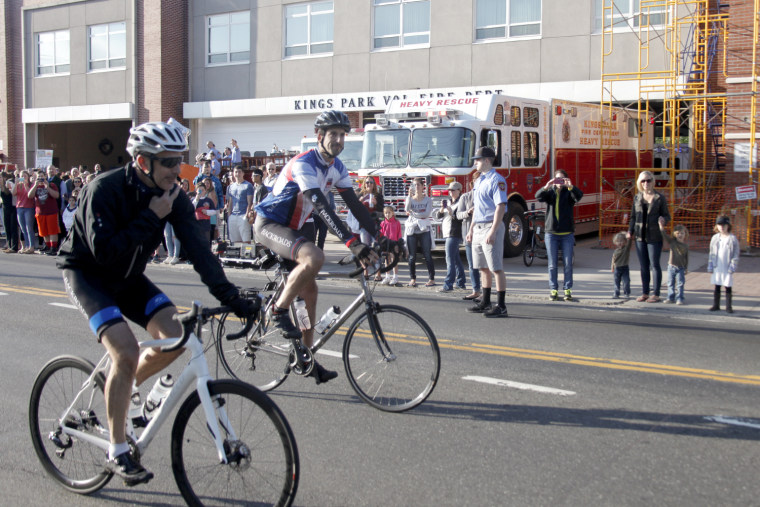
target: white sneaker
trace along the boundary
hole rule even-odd
[[[179,258],[175,256],[176,257],[172,257],[169,263],[169,264],[174,265],[178,264],[179,262]]]
[[[398,283],[398,279],[396,275],[393,275],[391,279],[389,284],[392,285],[397,285]]]
[[[383,285],[387,285],[390,284],[391,280],[391,276],[390,273],[386,273],[385,277],[383,278],[382,283]]]
[[[163,262],[162,260],[162,264],[170,264],[173,257],[167,256]]]

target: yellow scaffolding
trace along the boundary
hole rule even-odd
[[[632,86],[636,91],[636,108],[640,122],[654,124],[656,120],[662,127],[662,140],[655,149],[669,153],[667,167],[657,168],[658,190],[666,195],[671,206],[671,215],[680,223],[686,225],[695,238],[709,239],[716,216],[721,210],[715,201],[726,195],[725,180],[726,155],[725,150],[726,106],[727,99],[725,89],[717,89],[716,84],[726,76],[729,12],[721,0],[639,0],[640,10],[631,14],[624,24],[622,20],[630,3],[626,0],[603,0],[601,74],[602,89],[601,108],[609,113],[614,105],[624,102],[616,98],[616,90],[624,89],[630,97]],[[603,202],[600,208],[600,241],[608,242],[612,234],[626,227],[630,208],[630,200],[637,190],[631,181],[614,208]],[[637,173],[652,167],[649,163],[653,147],[640,144],[637,167],[624,169],[605,167],[604,145],[600,138],[601,182],[616,181],[620,170]],[[758,0],[754,0],[754,24],[752,118],[756,116]],[[629,46],[638,46],[638,66],[635,70],[615,71],[626,52],[615,47],[626,46],[626,38]],[[691,155],[689,167],[679,167],[678,153],[688,149]],[[653,116],[651,104],[662,102],[662,115]],[[754,144],[754,121],[751,121],[750,141]],[[754,181],[757,168],[750,168],[750,181]],[[688,147],[680,141],[688,130]],[[664,55],[666,60],[652,63]]]

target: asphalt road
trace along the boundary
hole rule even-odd
[[[340,371],[339,379],[318,387],[310,379],[290,378],[271,395],[289,419],[297,440],[301,459],[301,479],[295,505],[324,506],[447,505],[760,505],[757,471],[760,467],[760,371],[760,322],[731,320],[718,316],[673,315],[626,309],[508,299],[510,318],[491,320],[469,314],[457,296],[410,289],[378,287],[377,301],[410,306],[434,328],[442,348],[441,378],[429,401],[405,414],[386,414],[361,403],[346,380],[340,359],[323,354],[319,361]],[[0,256],[0,311],[4,362],[0,378],[4,391],[0,416],[0,505],[182,505],[172,474],[168,448],[169,426],[164,427],[143,461],[157,476],[150,484],[128,490],[117,479],[89,498],[68,493],[46,476],[36,458],[27,431],[27,408],[30,390],[37,372],[48,359],[67,352],[96,360],[102,353],[81,315],[71,307],[50,257]],[[148,273],[181,308],[194,299],[214,303],[189,267],[151,266]],[[355,281],[330,279],[320,282],[321,310],[331,303],[345,306],[359,288]],[[261,286],[261,273],[235,271],[229,275],[238,285]],[[337,337],[325,349],[341,351]]]

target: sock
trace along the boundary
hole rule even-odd
[[[490,297],[491,293],[491,289],[489,286],[488,288],[484,287],[482,293],[481,304],[482,306],[486,306],[491,304]]]
[[[125,442],[116,444],[110,443],[109,446],[109,452],[108,450],[109,459],[113,459],[117,456],[130,451],[129,445]]]
[[[283,309],[281,308],[276,304],[275,303],[272,307],[272,310],[273,314],[281,315],[282,314],[287,313],[288,309],[287,308]]]
[[[497,292],[498,302],[498,306],[502,308],[506,308],[505,299],[505,292],[507,291],[499,291]]]

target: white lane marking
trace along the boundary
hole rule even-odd
[[[70,304],[60,303],[49,303],[50,305],[55,306],[61,307],[63,308],[72,309],[76,310],[78,308],[75,306]]]
[[[338,352],[330,350],[325,349],[321,349],[316,353],[320,354],[324,354],[324,355],[338,358],[342,358],[343,356],[342,352]],[[350,358],[355,359],[359,356],[351,355],[350,354]]]
[[[571,396],[577,394],[574,392],[543,386],[528,384],[505,380],[487,377],[477,376],[464,376],[462,379],[494,385],[518,389],[538,392],[548,394],[553,394],[563,396]]]
[[[725,424],[748,427],[756,429],[760,429],[760,420],[747,419],[727,417],[718,415],[720,416],[708,416],[704,418],[707,420]]]
[[[2,292],[1,293],[0,291],[0,296],[4,296],[9,294]]]

